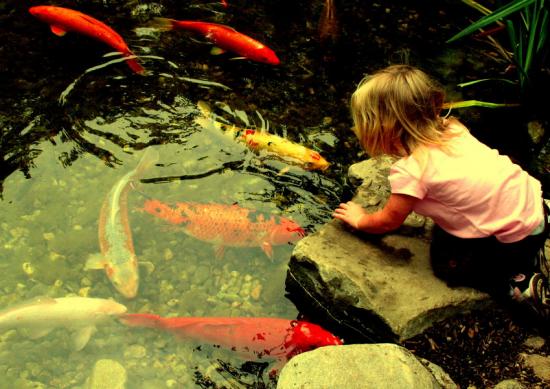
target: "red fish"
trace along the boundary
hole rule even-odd
[[[304,230],[292,220],[281,217],[276,219],[273,215],[267,220],[263,214],[254,214],[253,210],[243,208],[237,205],[188,203],[178,202],[175,208],[158,200],[146,200],[143,210],[172,224],[184,224],[184,232],[200,240],[212,243],[216,246],[216,257],[223,257],[225,246],[240,247],[261,247],[268,257],[272,259],[273,253],[272,245],[280,245],[296,241],[302,238],[305,234]]]
[[[144,74],[144,68],[138,63],[133,54],[121,36],[107,25],[96,19],[90,16],[74,10],[66,8],[54,6],[35,6],[29,8],[29,12],[40,20],[49,24],[52,32],[59,36],[63,36],[66,32],[71,31],[77,32],[91,37],[101,41],[107,44],[127,58],[126,63],[135,73]]]
[[[118,318],[126,325],[135,327],[158,328],[169,332],[181,340],[192,340],[202,343],[206,343],[234,351],[242,358],[255,359],[269,358],[284,363],[296,355],[319,347],[344,344],[341,339],[317,325],[309,322],[277,318],[231,317],[176,317],[166,318],[152,314],[125,314]]]
[[[228,6],[228,4],[226,0],[221,0],[221,2],[220,2],[223,7],[227,8]]]
[[[318,26],[318,30],[319,40],[323,43],[329,41],[334,44],[338,39],[340,34],[340,29],[338,20],[336,14],[336,10],[334,0],[325,0],[325,2],[321,17],[320,18]]]
[[[154,26],[166,30],[180,29],[187,30],[199,33],[219,47],[224,50],[233,52],[251,60],[272,65],[278,65],[280,62],[274,51],[269,48],[260,42],[244,34],[238,32],[232,28],[221,24],[193,21],[168,19],[164,18],[155,18]]]

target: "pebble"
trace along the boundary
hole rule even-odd
[[[96,362],[91,375],[89,378],[87,389],[126,389],[127,374],[126,370],[121,364],[114,360],[108,359],[101,359]]]
[[[124,357],[128,359],[138,359],[143,358],[146,356],[147,352],[145,347],[141,345],[132,345],[126,348],[124,352]]]

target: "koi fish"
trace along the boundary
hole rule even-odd
[[[318,26],[318,30],[319,40],[324,43],[325,42],[330,41],[334,44],[338,39],[340,34],[339,23],[336,15],[336,11],[334,3],[334,0],[325,0],[324,6],[319,22]]]
[[[152,314],[137,314],[124,314],[118,319],[124,324],[133,327],[155,328],[170,332],[179,340],[187,340],[219,346],[237,353],[243,359],[266,359],[277,360],[283,364],[296,355],[319,347],[344,344],[341,339],[319,326],[310,322],[276,318],[236,317],[176,317],[166,318]]]
[[[253,210],[243,208],[237,205],[213,204],[204,204],[188,202],[178,202],[174,208],[158,200],[145,200],[143,210],[172,224],[184,224],[183,231],[188,235],[200,240],[214,244],[217,258],[223,258],[225,246],[238,247],[260,247],[269,258],[273,257],[273,245],[279,245],[294,242],[305,236],[305,231],[293,221],[282,217],[276,219],[273,215],[267,220],[263,214],[255,214]]]
[[[195,118],[195,122],[205,128],[212,126],[222,130],[228,135],[244,143],[250,149],[256,152],[263,150],[273,154],[286,161],[299,166],[307,170],[326,170],[331,164],[316,151],[282,137],[262,131],[250,129],[242,129],[238,127],[219,122],[209,118],[209,109],[205,103],[199,102],[199,108],[203,115]]]
[[[202,34],[206,38],[224,51],[230,51],[248,59],[259,62],[273,65],[277,65],[281,62],[272,50],[260,42],[227,26],[219,24],[196,21],[178,20],[163,18],[155,18],[152,25],[160,29],[165,30],[181,29],[191,31]]]
[[[126,62],[131,69],[136,73],[143,74],[145,70],[137,61],[135,57],[121,36],[111,28],[102,22],[90,16],[75,10],[54,6],[34,6],[29,8],[29,12],[34,16],[50,25],[51,31],[56,35],[61,36],[65,35],[67,31],[73,31],[93,38],[102,41],[126,57]]]
[[[128,191],[132,183],[138,179],[142,172],[158,161],[158,152],[152,148],[148,148],[143,155],[137,167],[122,177],[112,188],[104,199],[100,213],[98,234],[101,254],[97,254],[90,256],[85,266],[85,270],[94,269],[104,269],[107,276],[118,292],[127,298],[132,298],[136,296],[138,287],[139,279],[137,258],[134,250],[131,232],[128,220],[127,201]]]
[[[228,6],[228,4],[226,0],[221,0],[220,3],[224,8],[227,8]]]
[[[73,339],[75,349],[80,350],[84,348],[95,331],[97,324],[107,321],[112,317],[124,314],[127,310],[125,306],[111,300],[97,298],[75,297],[52,298],[45,297],[23,303],[0,312],[0,331],[5,331],[11,329],[23,330],[28,336],[34,339],[44,336],[56,328],[64,328],[75,331]]]

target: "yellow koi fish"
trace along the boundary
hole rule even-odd
[[[195,118],[195,122],[204,128],[212,126],[224,131],[228,135],[244,143],[251,149],[256,152],[262,150],[272,153],[284,160],[302,167],[307,170],[326,170],[330,164],[318,152],[279,136],[262,131],[250,129],[244,129],[216,121],[211,118],[210,110],[205,102],[200,102],[198,106],[203,115]]]
[[[105,198],[100,212],[98,236],[101,254],[91,255],[86,264],[85,269],[104,269],[107,276],[118,292],[127,298],[136,297],[139,281],[137,257],[134,250],[132,236],[128,220],[127,201],[127,195],[131,184],[139,178],[142,172],[158,161],[158,151],[148,147],[136,168],[125,175],[112,188]]]
[[[77,351],[83,349],[96,329],[95,325],[104,322],[111,318],[124,314],[127,310],[125,306],[114,301],[100,298],[70,297],[58,298],[43,297],[12,307],[0,312],[0,331],[14,329],[21,330],[34,339],[44,336],[56,328],[63,328],[75,331],[73,338],[74,346]]]

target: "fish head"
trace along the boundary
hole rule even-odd
[[[315,151],[310,151],[307,157],[306,163],[304,164],[306,169],[309,170],[321,170],[323,171],[327,169],[330,165],[330,163],[317,152]]]
[[[110,264],[104,266],[107,276],[118,292],[128,299],[134,298],[137,294],[139,279],[137,265],[137,259],[133,257],[129,260],[121,263],[114,266]]]
[[[155,199],[149,199],[145,201],[142,210],[150,214],[159,218],[167,221],[173,224],[177,224],[182,222],[185,220],[176,209],[174,209],[167,204]]]
[[[105,304],[101,307],[100,311],[105,314],[108,315],[119,316],[125,314],[127,311],[127,307],[113,300],[105,300]]]
[[[29,13],[34,16],[38,18],[39,18],[43,17],[49,13],[50,6],[34,6],[29,8]]]
[[[256,58],[255,59],[260,62],[272,65],[279,65],[280,61],[274,51],[265,46],[263,48],[259,50],[256,54]]]
[[[295,321],[297,320],[291,322],[292,326],[290,336],[285,339],[285,348],[289,351],[291,355],[295,355],[299,353],[312,350],[319,347],[335,345],[342,345],[343,341],[338,337],[316,324],[304,321]]]
[[[295,242],[301,239],[305,236],[305,231],[295,222],[289,219],[285,218],[280,218],[279,223],[274,226],[271,233],[271,243],[277,245]]]

